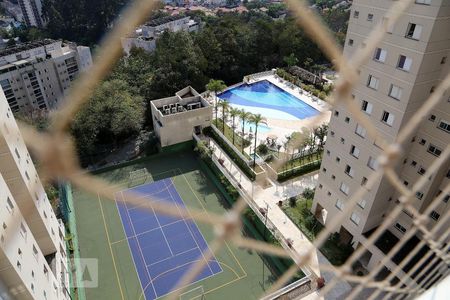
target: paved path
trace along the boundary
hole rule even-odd
[[[290,238],[293,242],[293,250],[301,255],[312,245],[308,239],[290,219],[286,215],[282,209],[277,204],[279,200],[283,201],[289,197],[301,194],[305,188],[314,188],[316,184],[318,176],[318,172],[314,172],[304,176],[298,177],[297,179],[280,184],[270,180],[271,186],[264,189],[259,185],[249,180],[242,172],[228,157],[218,145],[211,139],[210,142],[214,149],[214,156],[224,161],[223,166],[227,171],[242,187],[248,195],[252,196],[254,203],[261,208],[268,208],[268,220],[281,234],[285,239]],[[324,276],[327,282],[331,281],[333,274],[328,272],[320,272],[319,264],[331,265],[325,257],[320,252],[315,250],[308,264],[308,269],[312,271],[316,277]],[[349,284],[345,282],[340,282],[325,299],[341,299],[342,295],[348,292],[351,288]]]

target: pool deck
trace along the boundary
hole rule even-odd
[[[296,86],[292,88],[290,83],[275,75],[268,75],[255,77],[251,77],[248,83],[253,83],[266,80],[287,92],[314,108],[320,112],[317,116],[300,120],[286,120],[271,118],[267,118],[267,125],[272,129],[264,132],[258,132],[258,142],[265,141],[267,137],[271,137],[275,136],[278,137],[278,142],[283,143],[287,136],[290,136],[293,132],[298,131],[305,127],[310,128],[319,126],[322,124],[328,124],[331,116],[331,106],[326,102],[319,99],[315,101],[316,97]],[[229,89],[237,86],[235,84],[227,89]]]

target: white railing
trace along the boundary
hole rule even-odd
[[[311,282],[310,278],[306,277],[304,277],[278,290],[271,294],[270,294],[263,298],[260,299],[263,300],[272,300],[277,299],[289,293],[294,291],[307,284],[311,283]],[[308,287],[308,290],[302,293],[305,294],[311,291],[312,287]],[[298,299],[299,295],[297,295],[299,294],[295,295],[295,299]],[[289,297],[285,298],[286,296],[282,298],[285,299],[292,299]]]

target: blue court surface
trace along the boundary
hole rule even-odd
[[[169,293],[183,276],[195,262],[205,259],[202,253],[209,250],[207,243],[196,224],[191,220],[176,218],[157,214],[145,204],[146,200],[151,198],[158,201],[166,201],[174,204],[178,207],[185,207],[184,202],[176,190],[171,179],[169,178],[132,188],[118,193],[115,199],[120,200],[130,192],[142,195],[142,204],[138,207],[118,201],[116,202],[141,285],[144,291],[146,300],[156,299]],[[195,281],[199,281],[223,271],[215,258],[212,258],[207,264],[203,270],[197,277]]]
[[[260,113],[267,118],[290,120],[303,119],[315,116],[319,114],[319,111],[293,95],[266,80],[262,80],[251,84],[243,84],[225,91],[217,96],[220,98],[228,101],[232,104],[250,108],[245,108],[246,111],[250,111]]]

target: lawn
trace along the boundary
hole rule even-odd
[[[223,123],[221,119],[215,119],[214,122],[215,126],[220,130],[231,143],[233,143],[233,129],[229,127],[225,122],[225,125],[224,132],[222,132],[223,127]],[[244,141],[244,148],[249,146],[252,143],[246,139],[244,139],[236,132],[235,131],[234,140],[234,146],[238,149],[242,150],[242,144]],[[244,150],[243,155],[250,159],[250,157]]]

